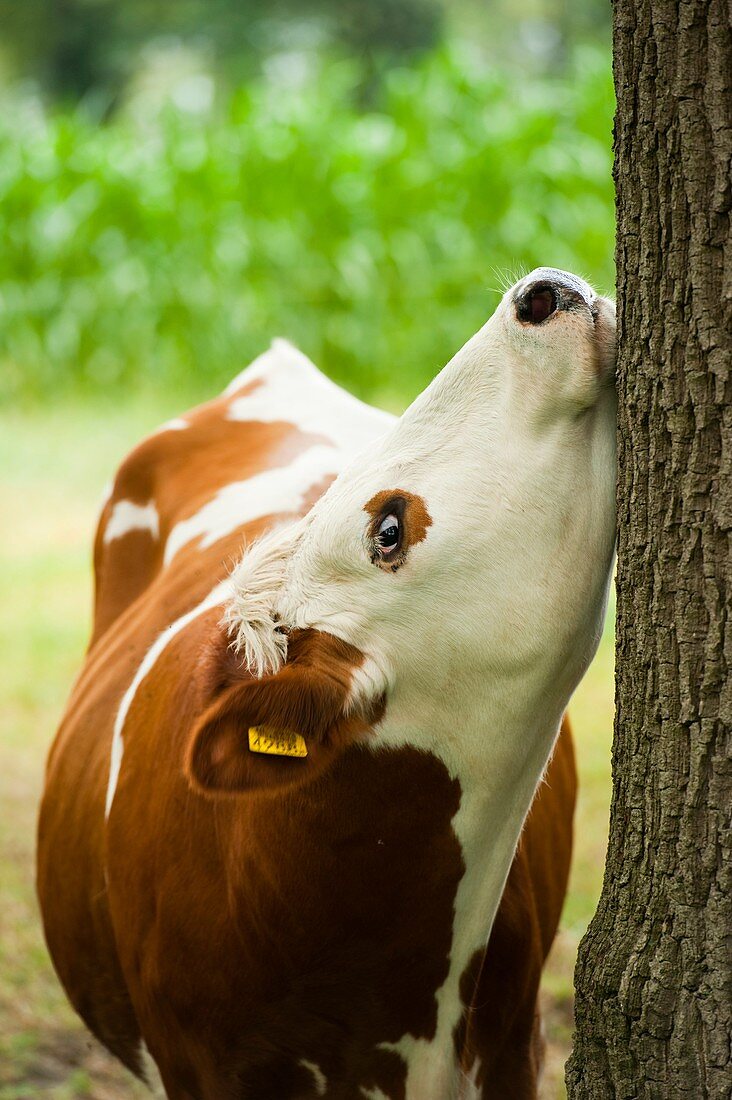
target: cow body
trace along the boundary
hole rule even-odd
[[[96,598],[92,641],[49,758],[39,829],[38,884],[49,951],[70,999],[91,1030],[136,1073],[152,1055],[168,1096],[188,1100],[388,1097],[409,1100],[535,1096],[541,1055],[536,998],[541,970],[558,924],[569,867],[576,776],[566,721],[510,862],[541,768],[512,788],[518,806],[500,807],[484,794],[497,784],[477,750],[462,772],[440,748],[428,751],[399,720],[396,730],[383,696],[357,728],[351,721],[337,756],[320,759],[313,735],[310,780],[298,780],[299,761],[254,761],[265,778],[249,791],[211,797],[191,782],[191,734],[224,691],[258,688],[220,624],[235,581],[230,572],[242,549],[267,532],[293,530],[360,448],[377,450],[393,418],[356,401],[326,380],[295,350],[279,341],[217,399],[149,436],[124,462],[101,516],[95,547]],[[357,646],[319,626],[292,629],[285,671],[326,672],[331,693],[371,674]],[[228,741],[221,740],[205,759],[208,769],[227,768]],[[470,736],[495,737],[489,714]],[[279,786],[288,768],[297,778]]]

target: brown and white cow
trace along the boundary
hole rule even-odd
[[[95,548],[96,600],[93,638],[50,756],[39,827],[38,886],[50,952],[69,998],[92,1031],[136,1073],[158,1072],[168,1097],[191,1100],[526,1098],[535,1096],[541,1048],[536,1000],[541,969],[557,927],[568,874],[575,782],[573,751],[563,712],[598,643],[614,547],[613,308],[583,281],[552,269],[538,269],[510,290],[493,316],[398,420],[362,404],[328,381],[293,347],[278,341],[215,400],[160,428],[125,459],[101,516]]]

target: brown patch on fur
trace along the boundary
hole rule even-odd
[[[226,403],[230,403],[241,398],[249,396],[264,385],[264,381],[261,377],[244,383],[238,388],[223,397]]]
[[[383,715],[385,704],[383,696],[371,701],[359,712],[347,711],[353,672],[365,659],[360,651],[335,635],[309,629],[293,631],[289,638],[287,664],[275,674],[256,679],[241,667],[240,659],[232,654],[228,634],[223,634],[216,647],[208,677],[212,685],[214,698],[195,725],[187,754],[186,771],[194,788],[203,793],[234,793],[314,780],[348,744],[367,735],[372,727]],[[259,725],[296,732],[305,738],[308,748],[307,758],[263,755],[249,751],[247,733],[250,727]]]
[[[404,1065],[398,1055],[378,1049],[381,1042],[397,1042],[406,1032],[430,1040],[436,1029],[436,993],[448,974],[455,892],[463,872],[462,854],[451,824],[460,802],[460,787],[437,758],[409,747],[375,753],[356,743],[344,749],[328,770],[309,784],[283,786],[276,795],[196,799],[186,787],[177,758],[185,733],[175,727],[200,698],[201,684],[182,687],[179,670],[192,660],[216,622],[213,614],[176,639],[162,659],[154,696],[142,702],[127,735],[124,770],[108,831],[110,878],[109,892],[124,968],[145,1037],[163,1069],[188,1067],[200,1083],[194,1095],[302,1100],[317,1093],[296,1067],[301,1058],[316,1063],[329,1081],[325,1096],[353,1100],[362,1084],[377,1084],[390,1098],[404,1097]],[[138,964],[141,943],[145,943],[145,967]]]
[[[427,528],[431,526],[433,522],[422,497],[401,489],[383,490],[373,496],[364,506],[364,510],[375,519],[379,518],[387,514],[391,509],[391,504],[399,500],[403,501],[406,507],[405,515],[407,526],[407,548],[424,540],[427,534]]]
[[[379,491],[364,506],[364,510],[373,518],[369,535],[373,546],[372,563],[387,571],[395,572],[404,562],[411,547],[424,540],[427,534],[427,528],[432,525],[432,519],[422,497],[401,489]],[[377,540],[379,523],[392,512],[398,518],[401,530],[400,544],[393,552],[387,555],[379,552]]]
[[[326,475],[319,481],[313,484],[303,495],[303,507],[305,511],[309,511],[316,502],[327,490],[336,479],[337,475],[335,474]]]

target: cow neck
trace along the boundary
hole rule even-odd
[[[407,1066],[406,1096],[449,1095],[455,1069],[452,1059],[453,1039],[465,1008],[459,985],[473,958],[487,943],[524,821],[549,757],[560,724],[562,708],[547,701],[538,721],[527,712],[511,714],[511,706],[501,705],[488,688],[468,709],[453,707],[450,718],[441,713],[432,726],[416,728],[409,718],[413,706],[407,698],[391,700],[378,734],[378,746],[414,746],[437,756],[460,785],[460,803],[451,823],[462,852],[464,870],[455,895],[452,940],[447,977],[436,993],[437,1021],[434,1036],[425,1039],[406,1034],[397,1042],[384,1045],[402,1056]]]

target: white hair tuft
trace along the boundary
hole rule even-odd
[[[287,657],[287,641],[286,626],[277,613],[278,594],[283,584],[288,558],[300,535],[298,523],[274,530],[252,544],[232,573],[233,592],[221,622],[231,633],[233,649],[242,654],[246,668],[259,678],[279,671]]]

